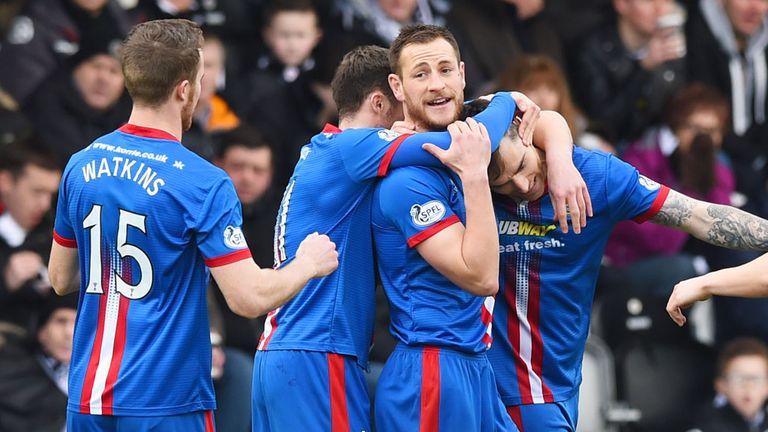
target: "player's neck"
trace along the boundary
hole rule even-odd
[[[162,130],[169,133],[181,141],[182,133],[182,126],[180,117],[178,112],[165,105],[155,108],[134,105],[128,123],[133,125]]]

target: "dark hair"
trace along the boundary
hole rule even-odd
[[[331,83],[332,94],[337,107],[340,118],[348,116],[357,111],[370,93],[377,90],[385,94],[393,105],[399,103],[395,98],[388,84],[388,76],[390,72],[388,60],[388,49],[377,46],[369,45],[355,48],[346,54],[336,70]]]
[[[34,137],[29,137],[24,140],[1,146],[0,147],[0,171],[9,171],[14,179],[20,178],[28,165],[33,165],[51,171],[60,171],[61,167],[53,153],[46,148]]]
[[[316,18],[316,24],[319,25],[319,16],[312,0],[271,0],[263,10],[263,21],[264,27],[269,27],[272,23],[273,18],[279,13],[284,12],[309,12],[314,14]]]
[[[463,121],[478,114],[487,108],[490,102],[484,99],[477,99],[463,104],[459,119]],[[499,177],[504,170],[504,163],[499,154],[498,147],[491,155],[491,159],[489,163],[487,172],[489,181],[492,181]],[[505,137],[509,137],[510,139],[519,141],[518,125],[513,121],[505,133]]]
[[[729,115],[729,104],[727,99],[716,89],[701,83],[693,83],[682,88],[672,96],[666,106],[666,122],[674,132],[685,126],[688,119],[695,112],[704,110],[714,112],[720,121],[723,128],[724,133],[728,127]]]
[[[63,309],[70,309],[77,310],[78,307],[79,295],[72,293],[60,296],[51,290],[44,298],[37,319],[37,328],[38,330],[45,326],[56,310]]]
[[[738,357],[747,356],[761,356],[768,366],[768,346],[760,339],[749,337],[740,337],[728,342],[723,348],[718,356],[717,365],[717,372],[718,376],[722,377],[731,361]]]
[[[144,22],[133,27],[125,41],[121,50],[121,59],[126,88],[134,101],[152,107],[156,107],[167,101],[177,83],[186,80],[194,83],[200,61],[200,52],[203,42],[202,32],[199,26],[192,21],[181,19],[168,19]]]
[[[263,138],[262,134],[256,129],[250,126],[245,125],[241,125],[233,129],[215,135],[216,147],[215,155],[217,159],[221,159],[225,157],[227,152],[234,147],[244,147],[250,150],[265,148],[269,149],[271,153],[274,153],[271,144]]]
[[[400,56],[405,47],[412,44],[426,44],[437,39],[444,39],[452,46],[456,54],[457,62],[461,60],[459,47],[457,42],[451,32],[446,28],[441,26],[422,24],[417,24],[403,27],[399,34],[390,46],[389,57],[389,61],[391,72],[401,75]]]

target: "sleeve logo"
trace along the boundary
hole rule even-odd
[[[654,191],[660,188],[660,184],[655,181],[648,178],[643,175],[639,175],[639,183],[644,187],[650,191]]]
[[[247,247],[247,244],[241,229],[240,227],[227,226],[224,232],[224,241],[227,247],[234,249],[241,249]]]
[[[441,202],[436,200],[433,200],[420,205],[418,204],[413,205],[410,209],[410,215],[414,224],[418,226],[425,226],[430,225],[442,219],[446,211],[445,205]]]
[[[394,140],[401,135],[401,134],[392,130],[386,129],[381,129],[383,130],[379,130],[377,134],[379,138],[385,141],[390,142]]]

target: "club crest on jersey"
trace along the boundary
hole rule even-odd
[[[650,191],[652,191],[656,190],[660,188],[660,184],[655,181],[648,178],[643,175],[639,175],[639,183],[644,187]]]
[[[413,223],[418,226],[426,226],[438,221],[443,217],[446,211],[445,206],[441,201],[433,200],[420,205],[418,204],[413,205],[410,209],[410,213]]]
[[[224,241],[227,247],[234,249],[241,249],[247,246],[244,236],[240,227],[227,226],[224,232]]]
[[[378,137],[383,140],[389,142],[394,140],[401,135],[401,134],[392,130],[387,129],[383,129],[378,131]]]

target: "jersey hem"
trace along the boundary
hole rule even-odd
[[[326,346],[315,346],[299,345],[294,343],[288,342],[271,341],[265,349],[259,349],[256,351],[306,351],[332,353],[337,354],[354,357],[358,365],[367,370],[368,366],[368,357],[361,358],[358,354],[355,353],[355,350],[348,347],[336,347],[330,348]]]
[[[660,190],[653,202],[650,208],[645,212],[633,219],[637,223],[643,223],[654,216],[660,211],[668,196],[670,192],[670,190],[667,186],[661,185]]]
[[[443,230],[456,223],[460,222],[460,221],[457,215],[453,215],[424,230],[410,237],[407,241],[409,248],[413,248]]]
[[[57,244],[58,244],[64,247],[71,248],[77,248],[77,245],[76,240],[67,238],[62,236],[59,234],[54,230],[53,233],[53,237]]]
[[[167,416],[178,415],[192,412],[217,409],[215,400],[209,400],[207,401],[200,401],[188,404],[172,407],[134,407],[130,408],[113,406],[111,416],[129,416],[144,417]],[[87,409],[90,410],[90,407],[79,404],[68,404],[67,408],[70,412],[81,413]]]

